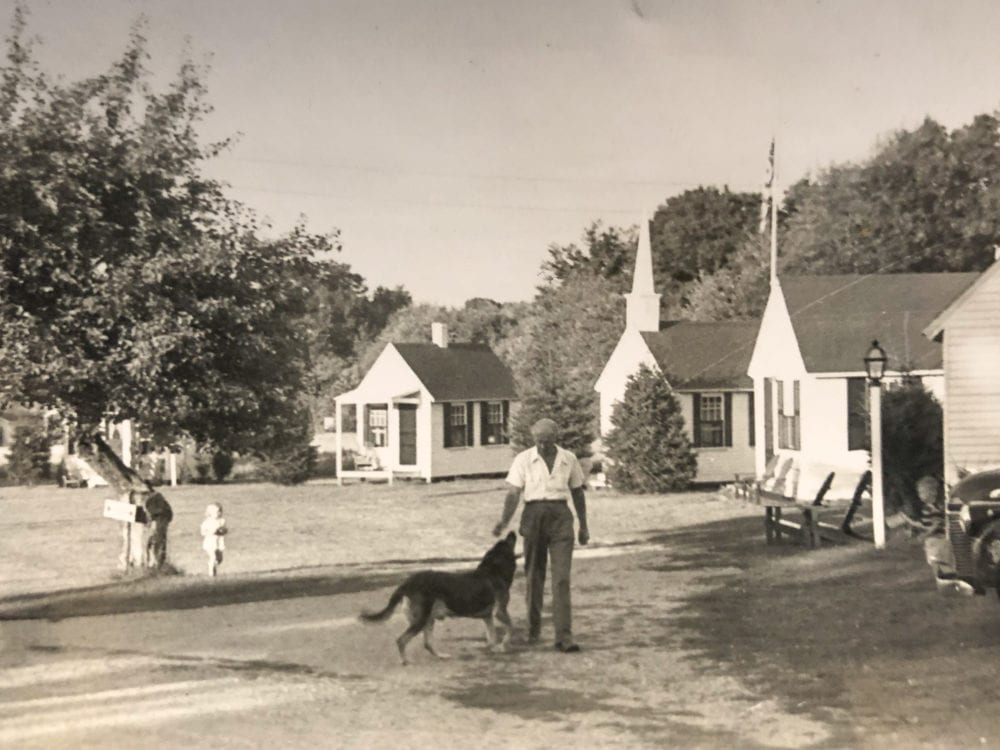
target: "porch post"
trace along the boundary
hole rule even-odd
[[[390,397],[387,401],[386,426],[386,442],[390,446],[387,452],[390,457],[395,450],[398,459],[394,462],[390,460],[385,468],[388,475],[388,484],[393,485],[393,463],[398,464],[399,438],[399,433],[398,416],[395,411],[394,406],[394,400]]]
[[[335,400],[335,456],[336,476],[337,486],[343,485],[343,479],[342,475],[343,471],[342,442],[342,408],[340,400]]]

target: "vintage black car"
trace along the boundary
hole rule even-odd
[[[946,505],[946,537],[928,540],[925,546],[928,562],[934,569],[939,589],[957,591],[967,594],[984,594],[993,588],[1000,597],[1000,470],[990,470],[971,475],[958,482],[952,489]]]

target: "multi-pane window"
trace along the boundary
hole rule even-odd
[[[723,396],[719,394],[702,394],[700,399],[699,412],[699,427],[697,439],[699,447],[723,447],[725,443],[725,428],[723,404]]]
[[[445,404],[445,414],[446,418],[445,429],[445,447],[460,447],[472,444],[468,434],[469,419],[467,404],[462,403]]]
[[[341,431],[344,433],[353,433],[357,432],[357,405],[353,404],[344,404],[341,408]]]
[[[795,380],[788,384],[777,380],[777,394],[779,426],[779,449],[801,450],[800,429],[800,408],[799,381]]]
[[[509,444],[505,403],[501,401],[494,402],[483,402],[479,405],[482,410],[482,444],[487,445]]]
[[[388,445],[388,409],[384,407],[373,407],[369,408],[369,420],[368,420],[370,444],[374,447],[384,447]]]

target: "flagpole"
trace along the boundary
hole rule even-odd
[[[775,155],[775,142],[772,136],[771,153],[771,171],[769,185],[769,198],[771,218],[770,257],[770,280],[772,284],[777,281],[777,209],[774,197],[774,186],[776,170],[774,165]]]

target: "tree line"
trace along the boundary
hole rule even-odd
[[[549,246],[534,299],[513,304],[473,298],[458,309],[415,304],[404,288],[372,288],[336,256],[341,247],[336,231],[317,235],[303,224],[278,235],[252,210],[228,197],[225,185],[207,176],[205,166],[233,142],[205,143],[198,132],[209,111],[204,68],[185,58],[166,87],[155,87],[142,24],[136,25],[120,57],[99,75],[70,82],[42,71],[20,6],[10,27],[0,91],[0,404],[34,404],[57,410],[82,435],[107,420],[133,419],[159,441],[183,434],[224,451],[255,452],[281,463],[303,456],[319,416],[330,413],[333,395],[353,387],[387,341],[429,340],[431,320],[448,322],[455,339],[490,344],[509,365],[519,386],[523,409],[512,427],[516,443],[528,444],[527,427],[542,413],[564,425],[563,444],[584,456],[597,433],[595,381],[624,327],[624,300],[632,275],[638,228],[590,224],[578,243]],[[932,120],[885,137],[866,161],[831,166],[792,184],[779,205],[780,269],[788,274],[982,270],[991,262],[1000,237],[1000,148],[997,117],[986,113],[951,131]],[[760,315],[767,294],[768,243],[759,233],[761,194],[705,185],[665,199],[650,219],[654,272],[665,318],[713,320]]]

